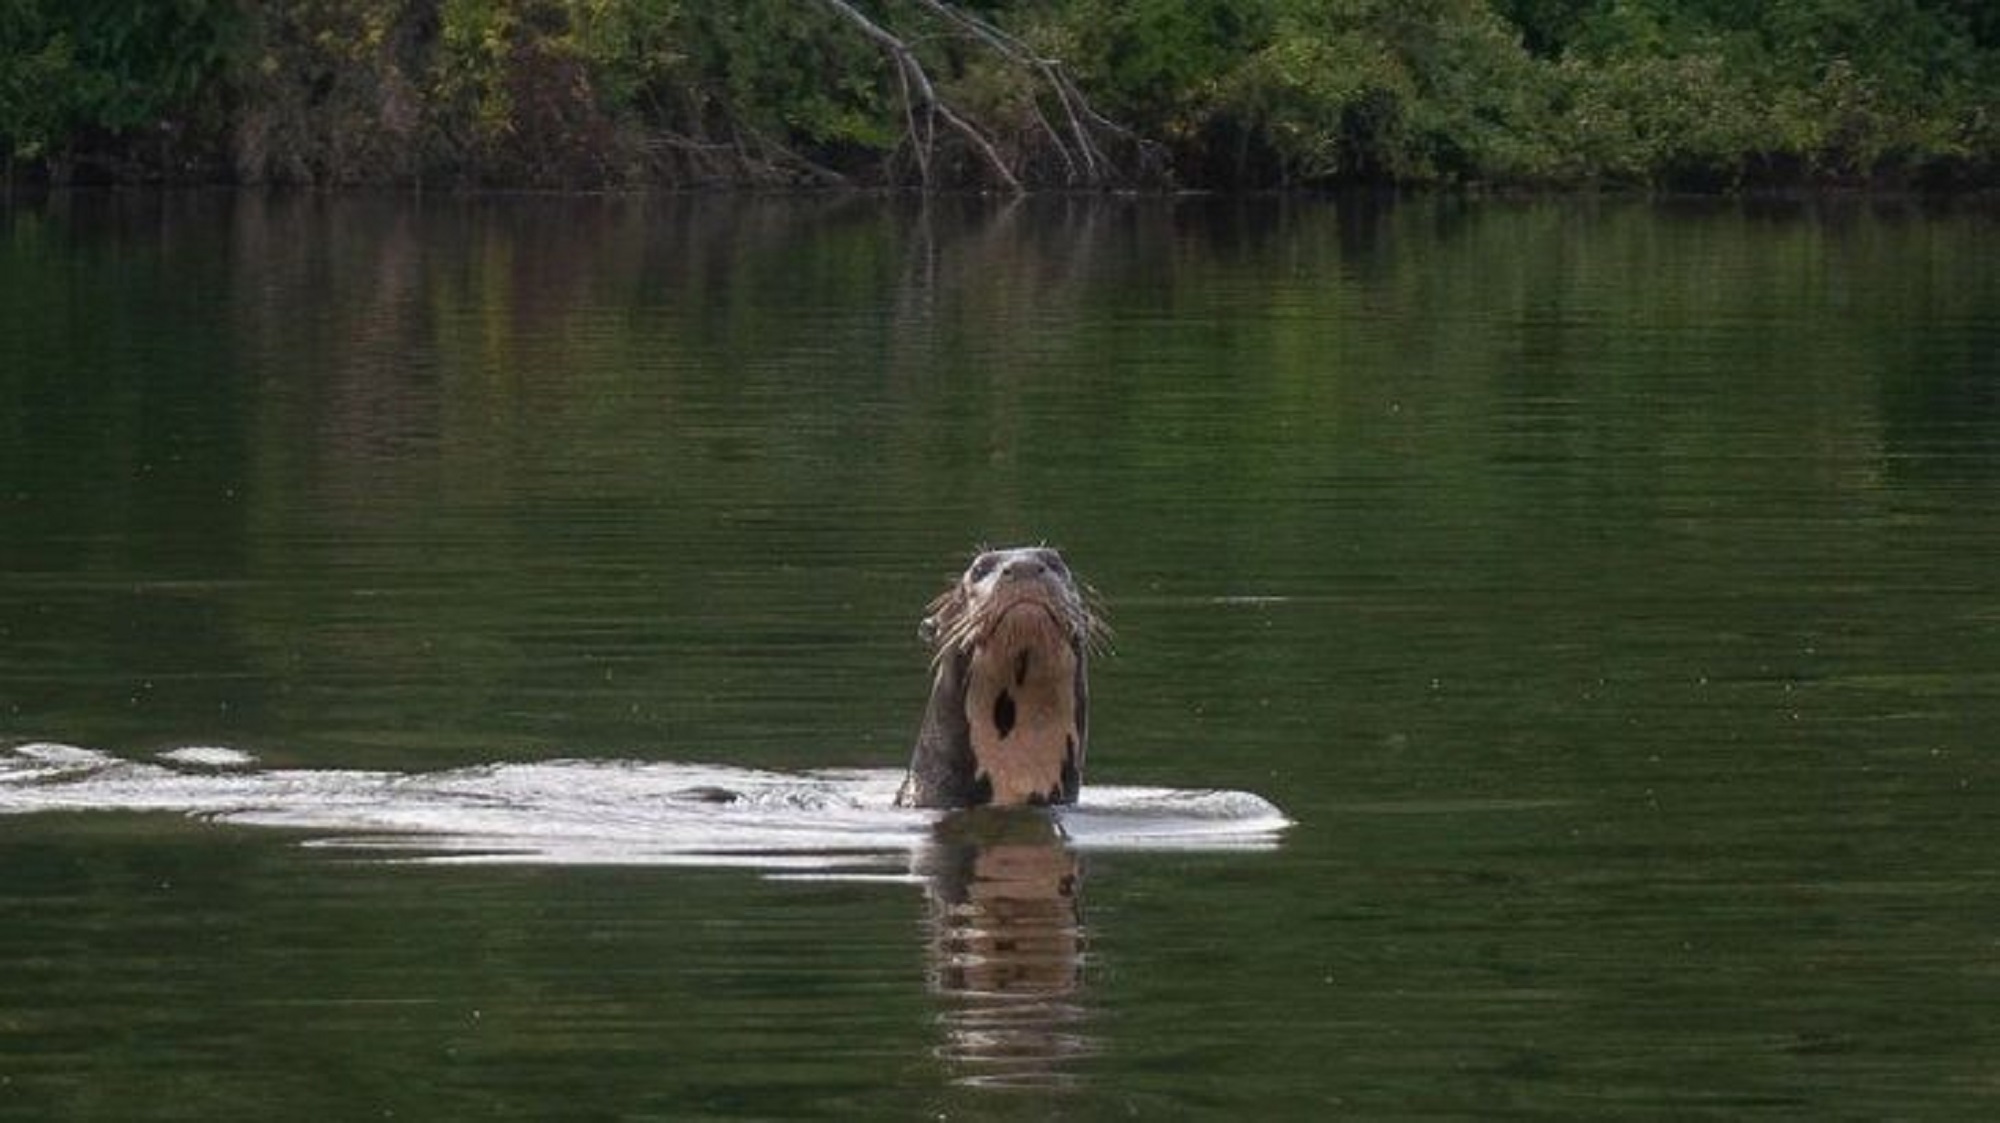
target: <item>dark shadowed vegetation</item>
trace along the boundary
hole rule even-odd
[[[1716,190],[1796,182],[1958,186],[1990,184],[2000,158],[2000,11],[1984,0],[1176,0],[268,0],[0,0],[0,153],[14,182],[201,181],[574,188],[663,185],[895,185],[961,188],[1304,187],[1349,183],[1611,184]]]

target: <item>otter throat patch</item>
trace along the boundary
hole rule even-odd
[[[973,652],[968,666],[964,697],[976,778],[990,786],[992,803],[1002,805],[1056,802],[1061,798],[1067,778],[1080,768],[1075,687],[1078,663],[1067,629],[1043,608],[1029,604],[1009,610]]]

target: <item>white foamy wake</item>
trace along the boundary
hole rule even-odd
[[[482,766],[437,772],[261,769],[250,755],[228,748],[188,747],[141,762],[75,746],[35,743],[0,751],[0,813],[154,811],[305,832],[308,845],[368,852],[386,859],[435,862],[745,866],[776,871],[898,871],[932,840],[938,813],[893,807],[900,770],[831,770],[785,773],[708,765],[574,759]],[[1273,804],[1248,792],[1092,785],[1078,806],[1054,813],[1071,847],[1088,850],[1235,850],[1273,848],[1289,823]]]

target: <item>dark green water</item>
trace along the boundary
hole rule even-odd
[[[914,205],[868,201],[435,201],[132,196],[70,198],[0,210],[0,744],[51,739],[137,757],[181,745],[228,745],[284,767],[428,770],[563,756],[794,768],[901,764],[926,688],[919,610],[975,543],[1049,539],[1106,593],[1119,641],[1094,675],[1091,781],[1256,790],[1298,821],[1275,853],[1089,853],[1075,872],[1078,922],[1028,923],[1032,1002],[996,1010],[941,966],[939,904],[908,884],[773,880],[732,869],[391,866],[298,846],[287,834],[126,813],[0,816],[0,1118],[1309,1118],[1330,1115],[1976,1118],[2000,1111],[2000,227],[1991,212],[1894,204],[1407,203]],[[994,1087],[986,1049],[1027,1056],[1025,1087]]]

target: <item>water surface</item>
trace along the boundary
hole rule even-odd
[[[2000,1105],[2000,904],[1993,837],[2000,773],[2000,241],[1990,212],[1899,203],[1367,202],[910,203],[874,200],[510,200],[124,195],[67,197],[0,210],[0,743],[65,743],[129,767],[207,778],[230,770],[157,754],[206,745],[251,755],[257,775],[532,777],[587,805],[606,767],[889,779],[905,757],[926,686],[920,608],[978,542],[1052,541],[1107,595],[1117,652],[1094,667],[1091,786],[1255,792],[1295,822],[1269,849],[1075,846],[1044,819],[978,823],[903,847],[882,877],[782,877],[728,863],[407,862],[410,853],[325,845],[325,825],[187,817],[184,807],[0,815],[0,1115],[12,1118],[950,1118],[1541,1115],[1979,1118]]]

